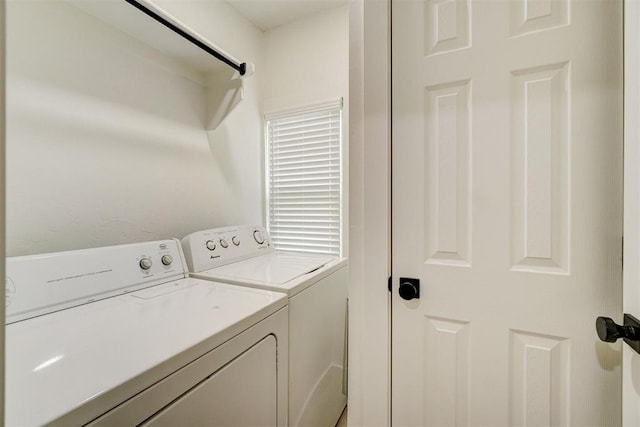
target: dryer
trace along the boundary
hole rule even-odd
[[[281,251],[275,249],[268,232],[261,226],[235,226],[198,231],[183,238],[182,243],[186,258],[192,277],[260,289],[287,293],[289,300],[289,421],[291,426],[334,426],[346,405],[347,385],[346,381],[347,259],[319,254]]]
[[[285,294],[189,278],[179,240],[165,240],[152,242],[7,259],[6,391],[6,425],[214,425],[237,426],[256,425],[287,426],[287,299]]]

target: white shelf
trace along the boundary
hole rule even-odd
[[[253,64],[245,64],[247,72],[242,76],[229,65],[223,62],[204,49],[213,50],[225,57],[236,66],[244,63],[242,62],[177,19],[147,0],[135,0],[138,4],[169,24],[169,26],[163,24],[124,0],[66,0],[72,5],[152,48],[163,56],[189,69],[199,76],[198,82],[205,88],[208,108],[207,130],[215,129],[243,98],[243,79],[253,73]],[[178,33],[183,32],[191,41]]]

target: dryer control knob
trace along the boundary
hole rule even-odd
[[[228,248],[229,245],[226,239],[222,238],[220,238],[219,242],[221,246],[221,247],[226,248]]]
[[[233,236],[232,238],[232,242],[235,246],[239,246],[240,245],[240,241],[238,237],[237,236]]]
[[[173,257],[170,255],[164,255],[161,257],[161,261],[163,265],[168,266],[173,262]]]
[[[147,257],[143,258],[139,261],[139,266],[144,270],[148,270],[151,268],[152,264],[152,260],[149,258],[145,258]]]
[[[215,250],[216,246],[215,242],[212,240],[208,240],[206,243],[206,247],[211,251]]]
[[[255,230],[253,233],[254,240],[259,244],[263,244],[265,240],[263,235],[261,231],[259,230]]]

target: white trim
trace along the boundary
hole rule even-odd
[[[389,23],[389,0],[351,0],[350,4],[350,25],[349,132],[349,271],[349,367],[348,424],[352,426],[390,426],[390,329],[389,320],[390,308],[387,281],[390,270],[390,90],[389,51],[390,44]]]
[[[3,47],[0,51],[0,223],[5,224],[5,215],[6,205],[5,190],[6,180],[5,176],[6,166],[5,144],[6,126],[5,120],[6,114],[5,108],[6,102],[5,88],[6,78],[6,52],[4,46],[6,46],[6,1],[0,2],[0,31]],[[0,333],[0,384],[5,384],[4,380],[5,376],[4,369],[5,363],[5,326],[3,321]],[[0,277],[5,277],[5,262],[6,232],[5,227],[0,227]],[[5,391],[3,386],[0,390],[0,420],[4,420],[5,408]],[[0,318],[5,319],[5,306],[0,307]],[[5,301],[5,289],[4,286],[0,292],[0,300]]]
[[[341,98],[310,104],[306,104],[299,106],[292,106],[285,109],[281,109],[273,111],[269,111],[264,114],[264,121],[276,119],[293,114],[302,114],[329,109],[339,108],[342,113],[344,103],[342,96]]]
[[[624,246],[623,255],[624,259],[623,280],[623,311],[640,318],[640,267],[637,261],[640,257],[640,222],[637,217],[640,210],[640,120],[640,54],[640,26],[640,2],[635,0],[626,0],[624,4],[624,213]],[[640,392],[634,387],[633,366],[640,366],[640,356],[634,353],[627,345],[623,345],[622,378],[622,424],[626,426],[640,426]],[[623,318],[613,319],[620,322]]]

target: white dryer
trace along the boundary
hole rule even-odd
[[[37,425],[94,425],[241,426],[254,425],[287,426],[287,342],[287,299],[285,294],[246,288],[189,278],[179,240],[165,240],[153,242],[7,259],[6,394],[6,426]]]
[[[345,408],[347,388],[346,377],[347,265],[346,259],[316,254],[279,251],[275,249],[267,231],[262,226],[235,226],[195,232],[182,239],[186,260],[193,277],[286,293],[289,298],[289,421],[291,426],[334,426]]]

